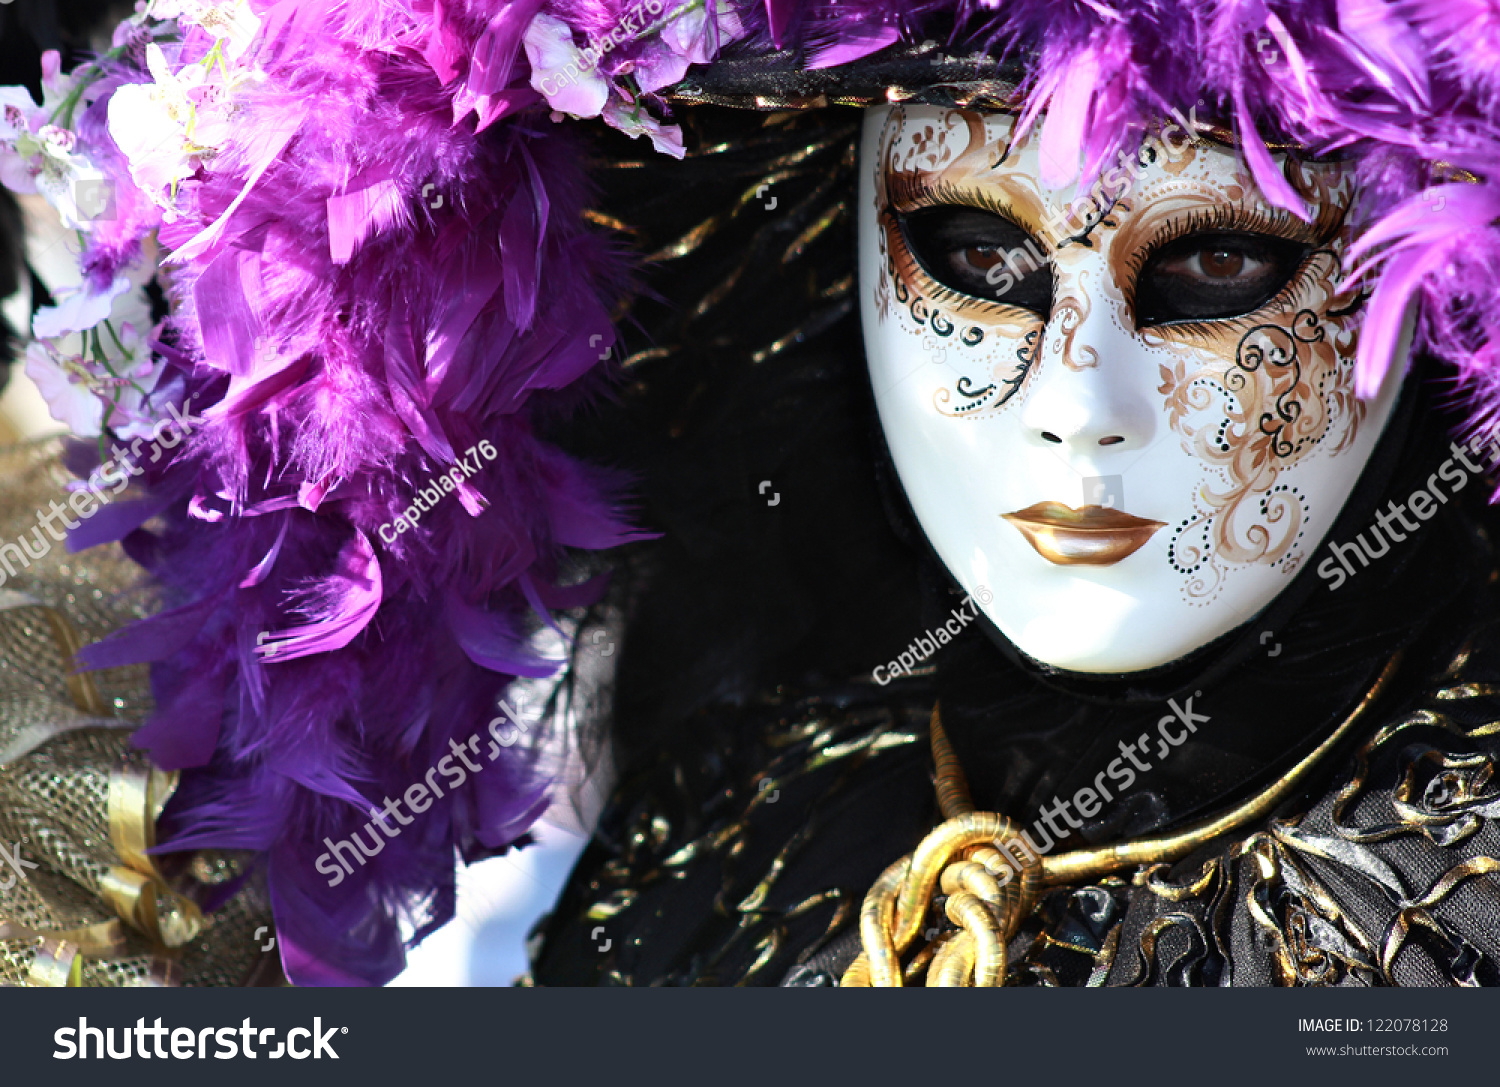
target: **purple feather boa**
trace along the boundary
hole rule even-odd
[[[150,660],[158,709],[136,738],[160,766],[189,770],[162,826],[163,849],[236,848],[264,854],[285,967],[296,984],[384,983],[402,966],[396,915],[413,910],[428,929],[452,916],[455,852],[472,861],[518,840],[545,806],[547,781],[527,746],[500,749],[454,788],[333,888],[315,865],[328,840],[350,839],[387,797],[399,798],[487,726],[511,677],[555,672],[525,644],[537,608],[583,602],[554,586],[563,548],[603,549],[634,538],[608,499],[606,482],[535,438],[529,416],[593,369],[613,336],[605,304],[620,280],[619,258],[581,223],[589,193],[570,134],[534,111],[478,132],[472,118],[455,121],[456,99],[481,78],[469,62],[487,21],[449,4],[445,16],[395,21],[378,5],[301,3],[273,8],[274,59],[224,164],[181,185],[178,220],[159,229],[170,258],[173,345],[195,361],[186,392],[202,422],[184,456],[146,470],[154,501],[108,524],[179,605],[87,651],[90,667]],[[498,117],[538,98],[501,80],[499,95],[474,108]],[[458,59],[453,85],[442,85],[426,55],[440,47]],[[393,528],[426,487],[430,496],[411,530]],[[154,513],[167,519],[159,537],[138,527]],[[444,473],[460,481],[453,494],[434,486]]]
[[[402,964],[395,916],[409,910],[426,932],[453,914],[455,853],[472,860],[519,840],[545,803],[548,784],[531,749],[518,745],[440,799],[333,888],[314,866],[328,839],[351,838],[387,796],[401,796],[489,721],[511,678],[553,670],[528,652],[526,634],[554,608],[580,604],[588,590],[556,585],[565,548],[605,549],[635,537],[612,501],[611,481],[570,461],[534,437],[533,414],[573,404],[599,386],[601,345],[613,340],[606,307],[628,272],[620,255],[581,223],[590,194],[573,138],[550,114],[525,39],[537,18],[561,20],[578,47],[604,39],[641,5],[635,0],[279,0],[260,3],[264,81],[248,92],[228,147],[179,187],[177,220],[161,225],[173,308],[166,358],[185,373],[192,410],[206,419],[174,459],[147,467],[148,496],[85,523],[76,546],[118,538],[162,584],[176,606],[87,651],[91,667],[150,660],[159,708],[138,737],[160,765],[188,771],[162,826],[165,848],[236,847],[264,855],[287,974],[298,984],[384,983]],[[728,48],[742,54],[792,47],[815,67],[850,63],[893,42],[946,34],[951,45],[1027,59],[1023,119],[1061,159],[1051,183],[1090,177],[1157,118],[1199,106],[1236,124],[1246,166],[1273,202],[1303,211],[1264,138],[1286,136],[1318,151],[1354,149],[1366,223],[1386,217],[1354,253],[1375,280],[1374,318],[1360,339],[1361,389],[1378,385],[1408,303],[1420,302],[1419,346],[1456,363],[1473,399],[1475,427],[1500,426],[1500,236],[1494,176],[1500,149],[1500,4],[1492,0],[962,0],[911,4],[888,0],[726,0],[700,35],[670,54],[632,40],[603,54],[596,71],[638,116],[665,108],[646,86]],[[482,441],[496,450],[406,532],[383,529]],[[125,229],[87,255],[101,284],[134,255]],[[135,49],[113,81],[141,80],[143,56]],[[702,3],[660,0],[668,15],[693,13]],[[82,118],[97,133],[107,97]],[[1423,205],[1447,197],[1447,212],[1424,217]]]

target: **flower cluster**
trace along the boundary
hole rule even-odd
[[[95,166],[70,126],[80,104],[86,105],[90,83],[60,72],[60,54],[51,50],[43,56],[43,104],[38,108],[24,87],[0,87],[0,182],[16,193],[41,193],[56,210],[66,229],[86,229],[95,217],[94,206],[79,207],[80,195],[87,205],[107,182],[105,174]]]
[[[690,65],[710,62],[724,45],[744,36],[744,30],[729,0],[693,0],[672,7],[667,0],[641,0],[604,34],[580,49],[568,24],[542,12],[529,25],[523,41],[532,67],[532,85],[556,112],[582,118],[595,117],[633,137],[648,136],[658,151],[681,158],[684,152],[680,128],[660,123],[646,108],[649,96],[682,80]]]
[[[156,272],[142,259],[130,267],[90,259],[103,223],[128,230],[132,237],[109,239],[117,250],[155,251],[148,238],[160,224],[178,221],[181,185],[207,168],[231,141],[249,90],[266,78],[255,62],[262,22],[246,0],[138,0],[135,15],[117,29],[112,51],[71,75],[63,74],[55,51],[44,58],[44,102],[38,107],[23,87],[0,88],[0,182],[15,191],[41,193],[56,210],[65,229],[78,232],[82,284],[57,292],[57,303],[37,313],[26,365],[55,418],[81,436],[146,434],[181,382],[162,382],[163,365],[148,347],[153,335],[145,289]],[[533,85],[557,114],[596,118],[634,137],[647,136],[659,151],[682,157],[682,132],[653,115],[657,92],[681,80],[691,64],[706,63],[745,32],[729,0],[636,0],[602,33],[578,31],[546,12],[534,15],[523,36]],[[117,222],[117,207],[129,195],[145,210],[126,224]],[[79,123],[96,103],[103,124]],[[123,82],[116,75],[127,62],[134,65]]]
[[[172,55],[154,41],[146,46],[146,59],[152,82],[127,84],[117,89],[108,106],[109,133],[129,160],[131,174],[137,186],[162,208],[165,221],[175,221],[177,184],[190,177],[229,142],[233,117],[238,112],[246,85],[263,79],[249,53],[262,24],[244,0],[207,4],[199,0],[157,0],[150,10],[151,17],[175,19],[186,33],[183,42],[171,47]]]
[[[159,415],[153,398],[164,369],[151,352],[146,340],[152,326],[146,293],[122,275],[102,291],[87,285],[59,294],[57,305],[39,310],[33,321],[34,340],[26,350],[26,374],[35,382],[53,417],[80,437],[94,437],[109,433],[124,439],[149,435]]]
[[[36,312],[25,370],[37,385],[53,416],[78,436],[132,438],[150,433],[167,401],[179,395],[181,381],[162,382],[164,366],[149,348],[153,330],[146,287],[157,273],[148,237],[162,220],[172,220],[177,186],[224,144],[239,89],[257,75],[246,59],[261,24],[245,1],[145,0],[115,34],[114,49],[71,75],[62,73],[56,51],[43,57],[43,103],[37,107],[24,87],[0,87],[0,182],[18,193],[39,193],[55,208],[63,228],[77,233],[82,283],[56,292],[55,303]],[[128,248],[144,255],[129,268],[108,268],[91,259],[104,234],[117,232],[120,204],[136,190],[160,211],[133,217]],[[120,85],[98,109],[107,111],[107,125],[86,126],[84,117],[111,86],[111,74],[127,54],[143,45],[151,82]]]

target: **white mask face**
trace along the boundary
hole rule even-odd
[[[1012,146],[1009,115],[921,106],[869,109],[863,137],[860,203],[860,297],[868,361],[883,431],[914,512],[943,563],[1008,639],[1033,658],[1070,671],[1131,672],[1169,663],[1247,621],[1268,605],[1312,556],[1348,498],[1386,423],[1400,384],[1398,365],[1374,401],[1355,399],[1356,328],[1364,299],[1335,291],[1352,191],[1337,165],[1290,164],[1287,175],[1316,215],[1311,225],[1266,203],[1231,150],[1191,140],[1172,126],[1087,188],[1053,192],[1041,184],[1036,132]]]

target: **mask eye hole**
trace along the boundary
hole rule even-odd
[[[979,209],[955,206],[937,206],[896,216],[905,244],[923,271],[937,283],[965,295],[1031,311],[1046,320],[1051,310],[1053,283],[1046,249],[1017,224],[1000,215]]]
[[[1230,318],[1251,314],[1275,298],[1293,278],[1310,251],[1306,245],[1270,235],[1241,233],[1194,233],[1165,245],[1148,257],[1136,282],[1134,306],[1138,327],[1176,322]]]

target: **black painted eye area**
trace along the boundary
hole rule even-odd
[[[905,243],[922,269],[936,282],[963,294],[1029,310],[1046,319],[1051,310],[1053,280],[1046,249],[1019,225],[1000,215],[974,208],[938,205],[897,216]]]
[[[1224,319],[1253,313],[1276,297],[1297,272],[1310,250],[1306,245],[1270,235],[1241,233],[1194,233],[1163,246],[1147,259],[1136,281],[1135,310],[1137,325],[1146,326],[1180,321]]]

